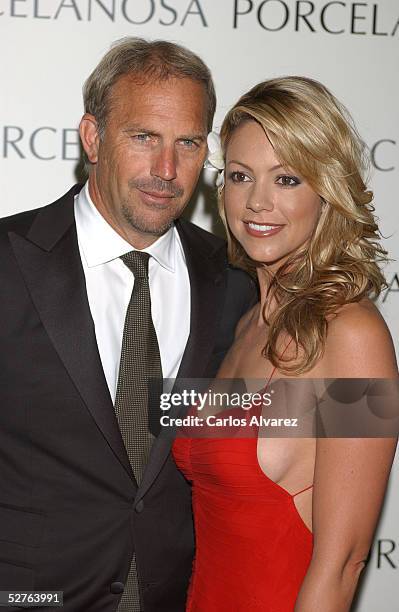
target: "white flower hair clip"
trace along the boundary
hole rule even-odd
[[[215,132],[213,131],[208,134],[207,138],[208,152],[208,156],[204,164],[204,168],[218,172],[218,175],[216,181],[216,186],[221,188],[224,184],[224,170],[225,166],[223,152],[222,150],[220,136]]]

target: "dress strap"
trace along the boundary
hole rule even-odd
[[[269,385],[271,381],[276,370],[276,366],[275,366],[272,371],[269,377],[266,382],[265,388],[267,388]]]
[[[295,496],[299,495],[304,492],[310,489],[314,486],[313,483],[312,484],[305,488],[299,491],[292,495],[292,497],[297,497]]]
[[[272,379],[277,368],[275,365],[268,379],[267,380],[265,387],[266,388],[268,387]],[[281,355],[281,357],[283,356],[293,340],[292,336],[288,343],[285,347]]]

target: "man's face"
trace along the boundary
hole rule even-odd
[[[172,78],[163,81],[141,82],[127,75],[120,78],[114,85],[110,96],[109,109],[103,138],[99,138],[95,119],[90,115],[84,115],[81,125],[82,142],[89,159],[94,164],[89,179],[90,194],[100,212],[116,231],[137,248],[144,248],[153,242],[169,228],[175,218],[179,217],[194,191],[207,151],[207,100],[203,85],[188,78]]]

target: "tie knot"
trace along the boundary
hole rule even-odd
[[[135,250],[129,252],[125,254],[120,257],[124,264],[129,268],[136,278],[148,278],[148,263],[150,256],[148,253],[140,251]]]

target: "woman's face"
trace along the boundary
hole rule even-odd
[[[263,129],[257,122],[250,120],[243,123],[234,131],[227,148],[226,155],[225,211],[230,230],[252,260],[269,265],[272,270],[278,268],[286,259],[309,239],[317,223],[321,209],[321,199],[299,175],[281,166]]]

